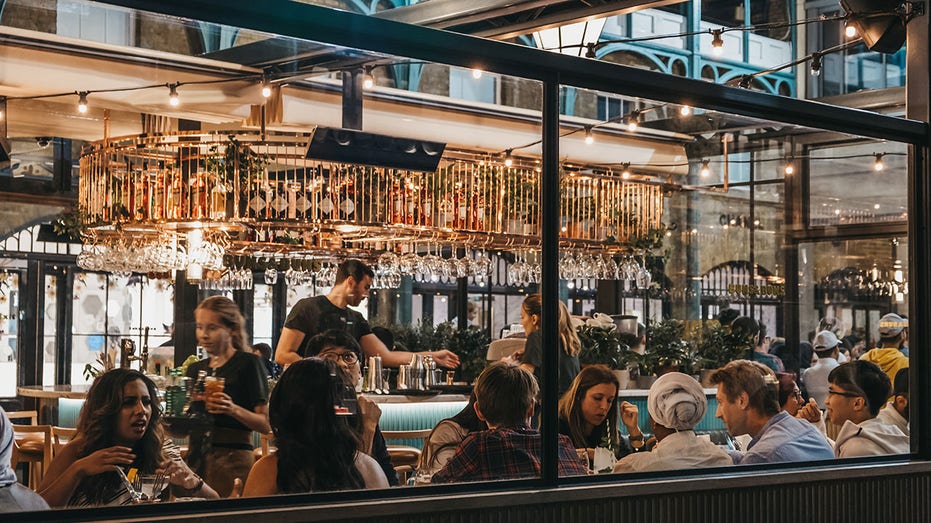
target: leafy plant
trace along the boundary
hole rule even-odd
[[[51,224],[54,232],[59,235],[65,237],[69,240],[76,242],[80,242],[85,231],[86,231],[85,224],[87,218],[80,206],[67,212],[64,212],[58,215]]]
[[[717,369],[747,353],[748,350],[752,350],[752,345],[749,339],[740,333],[735,333],[727,326],[722,325],[715,320],[704,322],[701,328],[696,343],[698,366],[703,369]]]
[[[637,360],[637,355],[631,351],[629,346],[623,342],[617,330],[597,326],[581,325],[577,331],[582,347],[579,357],[580,364],[604,364],[615,370],[625,370],[629,364]]]
[[[220,153],[220,144],[215,144],[209,148],[209,153],[204,162],[204,166],[207,171],[224,174],[224,179],[228,181],[234,180],[237,166],[239,170],[239,181],[243,183],[248,182],[250,175],[254,177],[263,172],[268,163],[267,158],[254,152],[248,145],[241,144],[233,135],[228,135],[222,155]]]
[[[457,355],[460,359],[459,376],[462,381],[473,382],[483,370],[488,362],[486,361],[487,348],[491,341],[489,336],[485,330],[477,328],[469,328],[454,331],[449,349]]]
[[[115,354],[111,354],[108,350],[104,349],[99,352],[94,362],[88,363],[85,366],[82,373],[85,379],[89,381],[95,379],[100,375],[114,368],[115,368]]]
[[[651,324],[647,331],[646,351],[639,359],[640,375],[648,375],[655,374],[660,367],[679,367],[680,372],[691,373],[695,360],[693,351],[690,345],[685,339],[685,324],[679,320],[670,319]]]

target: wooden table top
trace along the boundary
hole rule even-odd
[[[82,384],[84,385],[57,385],[35,386],[23,386],[17,387],[17,394],[21,396],[28,397],[51,399],[65,398],[70,399],[84,399],[91,385]]]

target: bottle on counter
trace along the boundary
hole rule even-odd
[[[200,370],[196,381],[194,385],[186,411],[186,414],[190,416],[207,416],[206,405],[206,380],[207,372],[204,370]]]

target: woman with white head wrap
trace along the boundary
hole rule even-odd
[[[15,471],[10,467],[14,444],[14,435],[11,423],[4,410],[0,407],[0,512],[16,512],[49,509],[48,505],[39,495],[18,483]]]
[[[729,466],[734,463],[726,452],[709,441],[698,437],[693,429],[703,418],[707,409],[707,402],[704,391],[695,379],[682,373],[674,372],[665,374],[656,380],[650,390],[647,403],[651,425],[657,443],[651,452],[634,454],[625,457],[616,463],[614,472],[635,472],[719,466]]]

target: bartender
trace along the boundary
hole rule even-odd
[[[385,367],[394,367],[409,363],[413,353],[402,351],[390,351],[373,333],[369,324],[360,313],[348,308],[357,306],[368,296],[374,277],[374,271],[360,260],[350,259],[340,264],[337,271],[334,285],[328,294],[301,299],[291,310],[285,322],[275,353],[275,361],[284,366],[301,359],[305,354],[305,344],[310,338],[329,329],[338,329],[348,332],[357,340],[366,356],[380,356]],[[460,358],[450,351],[444,349],[419,354],[432,356],[437,365],[449,368],[457,368]]]

